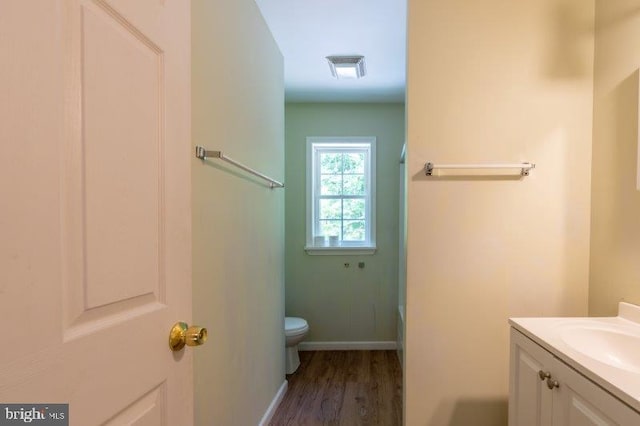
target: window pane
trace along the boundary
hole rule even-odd
[[[327,237],[332,236],[338,236],[340,239],[341,233],[341,221],[337,220],[319,220],[320,230],[320,234],[318,235],[323,235]]]
[[[338,153],[320,153],[320,170],[321,174],[342,174],[342,154]]]
[[[364,175],[345,175],[343,179],[344,179],[344,195],[366,195],[365,188],[365,180]]]
[[[370,161],[375,155],[375,145],[368,138],[356,139],[347,138],[343,140],[335,138],[308,138],[307,142],[311,148],[307,152],[311,157],[307,159],[314,167],[309,172],[311,190],[308,201],[313,210],[308,213],[308,218],[313,220],[307,234],[312,238],[321,235],[327,237],[326,246],[329,246],[329,237],[335,237],[346,244],[338,244],[343,247],[356,247],[370,243],[366,239],[375,235],[374,223],[368,223],[373,217],[369,215],[371,207],[370,198],[375,187],[375,176],[370,176]]]
[[[321,178],[320,191],[320,195],[342,195],[342,181],[341,176],[331,175],[322,175]]]
[[[365,241],[365,220],[359,220],[357,221],[344,221],[344,233],[343,240],[348,241]]]
[[[343,201],[343,219],[365,219],[365,199],[347,199]]]
[[[319,219],[342,219],[342,206],[341,200],[326,199],[319,200],[320,206]]]
[[[343,172],[346,174],[364,174],[365,153],[348,153],[344,154],[343,161]]]

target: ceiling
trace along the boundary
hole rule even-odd
[[[259,7],[284,57],[285,79],[285,97],[287,102],[404,102],[405,88],[406,36],[406,0],[255,0]],[[338,80],[332,76],[325,57],[334,55],[365,55],[367,73],[365,77],[355,80]]]

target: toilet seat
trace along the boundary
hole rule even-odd
[[[308,330],[308,324],[305,319],[296,317],[285,317],[285,335],[290,336],[299,334],[304,333]]]

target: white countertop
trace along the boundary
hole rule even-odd
[[[508,321],[513,327],[533,340],[570,366],[636,410],[640,413],[640,363],[626,362],[613,356],[607,358],[606,362],[595,359],[576,349],[575,341],[582,338],[581,331],[586,329],[593,330],[613,331],[623,335],[637,337],[638,346],[635,348],[636,339],[629,339],[632,344],[628,347],[631,361],[640,360],[640,307],[622,302],[619,306],[619,313],[618,317],[534,318],[512,318]],[[590,343],[582,340],[578,342],[583,346]],[[593,345],[597,346],[602,343],[594,339]]]

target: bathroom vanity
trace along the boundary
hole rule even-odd
[[[511,318],[511,337],[509,417],[509,426],[533,426],[640,425],[640,307],[621,302],[619,316],[607,318]]]

